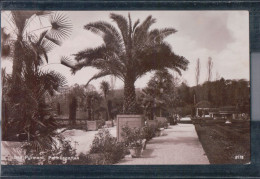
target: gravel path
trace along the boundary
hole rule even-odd
[[[175,126],[171,126],[163,131],[163,135],[159,137],[156,137],[149,141],[146,147],[146,150],[143,151],[141,158],[133,158],[126,156],[118,165],[141,165],[158,164],[156,165],[165,164],[209,164],[209,161],[199,141],[195,128],[193,124],[179,124]]]

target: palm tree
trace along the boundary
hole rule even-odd
[[[1,37],[5,37],[1,40],[2,52],[2,57],[8,57],[12,59],[13,63],[13,69],[12,74],[9,78],[10,83],[10,87],[7,91],[6,97],[11,106],[8,120],[16,130],[17,135],[24,133],[27,135],[27,139],[35,149],[51,148],[53,143],[55,142],[52,137],[56,128],[56,124],[53,119],[48,106],[45,101],[47,97],[53,95],[58,88],[66,83],[66,79],[60,74],[54,71],[41,71],[40,66],[44,63],[44,59],[48,64],[48,53],[56,45],[60,45],[62,40],[68,36],[71,29],[71,26],[66,17],[60,14],[42,11],[12,11],[8,14],[2,14],[7,20],[8,27],[1,28]],[[32,29],[31,24],[37,24],[36,21],[42,24],[41,17],[48,16],[50,20],[49,26],[45,26],[39,25],[39,29]]]
[[[150,29],[151,25],[157,21],[149,15],[142,23],[138,20],[133,24],[129,13],[128,19],[121,15],[111,13],[110,17],[117,25],[119,30],[109,23],[102,21],[87,24],[83,28],[99,35],[103,38],[104,43],[100,46],[96,48],[92,48],[81,51],[75,54],[75,63],[73,64],[67,57],[61,59],[62,64],[71,67],[74,73],[84,67],[91,66],[100,70],[100,72],[95,75],[89,80],[87,84],[92,80],[108,75],[112,75],[121,79],[124,83],[124,97],[123,114],[136,114],[137,110],[136,107],[135,81],[147,73],[153,70],[159,70],[167,68],[172,69],[181,74],[181,70],[186,70],[189,62],[184,57],[176,55],[172,50],[170,45],[164,41],[166,37],[176,32],[175,28],[154,29]]]
[[[95,115],[96,107],[99,106],[102,99],[100,94],[96,91],[92,91],[88,92],[86,96],[87,96],[87,101],[88,105],[87,103],[88,109],[88,115],[90,119],[90,120],[94,121],[92,120],[95,120]]]
[[[21,78],[21,74],[24,68],[27,68],[27,72],[31,68],[36,68],[43,63],[45,59],[48,64],[48,58],[47,53],[52,50],[55,45],[61,45],[61,40],[67,38],[70,33],[72,27],[70,23],[67,18],[63,15],[58,13],[54,13],[47,11],[11,11],[10,13],[4,12],[2,15],[5,17],[8,28],[1,28],[1,36],[4,40],[1,40],[1,46],[5,48],[2,49],[2,57],[9,57],[13,60],[12,81],[12,89],[10,93],[15,103],[17,103],[19,98],[22,94],[20,92]],[[48,26],[43,26],[41,18],[43,17],[48,17],[50,21]],[[38,29],[32,29],[32,25],[38,24],[36,23],[41,24]],[[7,29],[10,29],[8,34]]]
[[[102,81],[100,85],[100,89],[101,89],[104,95],[104,99],[106,104],[106,108],[108,119],[109,121],[110,119],[110,115],[108,107],[107,95],[109,94],[110,86],[108,82],[106,81]]]

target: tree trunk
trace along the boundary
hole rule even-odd
[[[137,112],[136,96],[135,91],[135,85],[134,87],[135,80],[133,78],[129,77],[128,76],[125,80],[124,93],[124,98],[123,113],[126,114],[136,114]]]
[[[110,117],[108,105],[108,101],[105,95],[106,110],[107,114],[107,115],[108,118],[107,118],[109,122],[111,118]]]
[[[76,123],[76,116],[77,104],[77,100],[75,96],[73,96],[70,103],[69,108],[69,119],[74,126]]]
[[[22,92],[21,91],[21,81],[22,63],[22,56],[26,55],[24,54],[23,53],[23,48],[21,44],[22,42],[19,40],[18,39],[15,43],[15,48],[13,61],[12,74],[12,80],[11,89],[9,95],[11,99],[12,102],[17,103],[18,103]]]

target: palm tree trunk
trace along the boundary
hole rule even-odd
[[[110,117],[109,113],[108,104],[107,98],[105,97],[106,106],[106,110],[108,119],[108,121],[110,121]]]
[[[19,99],[21,94],[20,95],[21,89],[21,81],[22,63],[22,59],[21,59],[24,54],[23,55],[22,48],[23,48],[20,41],[19,40],[15,42],[15,47],[13,63],[12,72],[12,81],[10,95],[11,100],[15,103],[18,103]]]
[[[134,79],[130,77],[126,77],[125,81],[124,92],[124,98],[123,113],[126,114],[136,114],[137,112],[136,96],[134,82],[135,84],[135,80],[132,80]]]

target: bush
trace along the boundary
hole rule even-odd
[[[104,164],[113,164],[117,162],[123,158],[125,154],[125,147],[124,143],[117,142],[117,140],[116,138],[111,136],[111,135],[107,129],[102,129],[96,134],[91,146],[90,153],[91,154],[97,154],[102,158],[105,160],[101,163]]]
[[[171,126],[172,125],[176,125],[177,123],[177,117],[175,116],[170,116],[168,119],[168,120]]]
[[[148,126],[144,126],[143,129],[143,135],[144,139],[146,139],[148,141],[152,139],[154,136],[155,138],[155,133],[156,129],[155,125],[146,125]]]
[[[123,138],[126,145],[127,146],[131,148],[136,147],[141,147],[143,143],[144,136],[143,133],[142,128],[129,128],[127,125],[123,127],[122,130],[123,131],[121,135],[122,135]]]
[[[22,146],[22,147],[25,151],[27,157],[25,160],[24,164],[26,165],[51,164],[55,165],[64,164],[62,158],[63,157],[76,157],[76,150],[72,148],[71,142],[64,139],[65,138],[57,134],[57,141],[56,145],[53,145],[51,149],[43,149],[35,150],[34,147],[34,142],[29,142]],[[69,161],[67,161],[67,163],[65,162],[66,165]]]

